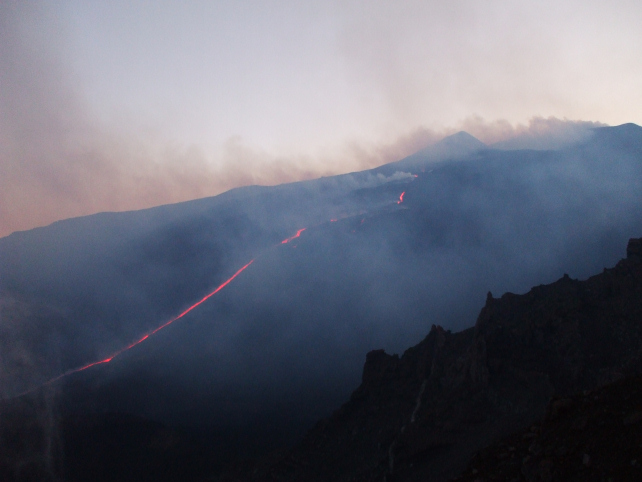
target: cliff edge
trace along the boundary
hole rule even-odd
[[[377,349],[367,354],[361,384],[346,403],[329,418],[319,422],[296,448],[285,454],[264,461],[249,473],[240,469],[230,476],[237,480],[305,481],[444,481],[460,476],[476,452],[542,419],[550,409],[549,402],[604,387],[620,380],[642,374],[642,239],[630,239],[626,257],[614,267],[583,281],[572,279],[566,275],[554,283],[535,287],[522,296],[509,293],[495,299],[490,293],[474,327],[455,334],[434,325],[427,337],[400,357]]]

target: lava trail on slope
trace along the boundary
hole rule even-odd
[[[286,244],[293,240],[294,239],[300,237],[301,233],[307,229],[305,228],[300,228],[296,233],[296,234],[283,240],[281,243],[282,244]]]
[[[42,386],[52,384],[61,379],[72,374],[80,372],[97,365],[105,364],[111,362],[114,358],[138,345],[156,333],[183,317],[224,288],[255,261],[252,259],[213,291],[186,309],[178,315],[145,335],[138,340],[112,354],[107,358],[70,370],[46,382]],[[20,394],[22,395],[29,393],[35,389]]]
[[[68,376],[88,369],[94,366],[105,364],[110,362],[115,358],[125,352],[140,344],[151,336],[175,322],[183,317],[223,289],[254,262],[256,259],[252,259],[213,291],[194,304],[190,306],[178,315],[146,334],[136,341],[112,354],[107,358],[84,365],[80,367],[69,370],[45,382],[40,386],[24,392],[17,396],[30,393],[40,387],[52,384]],[[286,244],[299,237],[308,228],[301,228],[293,235],[283,240],[280,244]],[[405,195],[405,190],[400,196],[396,204],[401,204]],[[338,220],[333,218],[330,222],[335,222]]]

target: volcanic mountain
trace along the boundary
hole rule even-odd
[[[360,381],[363,355],[378,346],[393,354],[421,340],[432,324],[456,333],[471,326],[487,291],[524,293],[530,286],[551,282],[566,273],[580,279],[616,262],[628,237],[642,231],[642,128],[631,124],[592,130],[582,141],[552,150],[493,148],[462,132],[405,159],[373,170],[281,186],[240,188],[212,198],[128,213],[104,213],[60,222],[0,239],[1,395],[7,400],[64,375],[46,386],[53,407],[84,420],[118,413],[118,420],[144,420],[190,434],[202,434],[239,456],[260,454],[277,446],[288,446],[349,397]],[[251,264],[214,296],[155,334],[150,334],[216,290],[253,259]],[[77,369],[103,361],[81,372]]]
[[[629,240],[626,259],[583,282],[566,276],[549,285],[539,285],[523,295],[508,293],[497,299],[490,292],[474,327],[455,333],[434,325],[425,339],[399,357],[377,349],[367,354],[361,385],[352,393],[350,400],[328,418],[317,423],[293,450],[273,453],[255,462],[220,464],[220,454],[230,452],[225,444],[130,416],[114,414],[92,415],[69,413],[52,417],[52,393],[45,391],[3,402],[0,437],[3,447],[0,469],[3,480],[54,480],[62,476],[68,480],[167,480],[378,481],[385,480],[408,481],[486,480],[635,480],[640,478],[642,454],[638,426],[642,421],[642,239]],[[47,446],[49,459],[38,452]]]

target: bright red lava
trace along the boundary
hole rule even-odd
[[[114,353],[107,358],[68,371],[44,383],[44,385],[49,385],[71,374],[83,371],[97,365],[105,364],[111,362],[114,358],[136,346],[164,328],[183,317],[224,288],[253,263],[255,259],[252,259],[212,292],[207,295],[200,300],[189,307],[181,313],[129,345]],[[301,228],[292,236],[283,240],[280,244],[286,244],[299,237],[306,228]],[[405,191],[400,194],[398,204],[401,204],[404,199]],[[337,218],[332,218],[330,222],[336,222]],[[366,219],[361,219],[362,224]],[[33,390],[30,390],[22,394],[28,393]]]
[[[291,241],[296,238],[300,237],[301,233],[307,229],[305,228],[300,228],[296,233],[296,234],[282,241],[281,244],[285,244]]]
[[[253,263],[253,259],[241,268],[228,279],[213,291],[189,307],[177,316],[168,321],[129,345],[114,353],[109,357],[99,361],[93,362],[78,368],[72,369],[44,383],[44,385],[49,385],[71,374],[83,371],[97,365],[105,364],[111,362],[114,358],[138,345],[159,331],[183,317],[224,288]],[[292,236],[282,241],[281,244],[286,244],[299,237],[306,228],[301,228]],[[404,191],[400,197],[399,204],[403,201]],[[338,219],[331,219],[331,222],[336,222]],[[28,393],[34,389],[23,393]]]
[[[228,279],[214,290],[199,301],[192,305],[177,316],[173,318],[144,336],[138,340],[116,352],[109,357],[105,359],[88,364],[79,368],[70,370],[46,382],[45,385],[50,384],[68,375],[82,371],[94,366],[108,363],[113,360],[117,356],[143,342],[151,336],[184,316],[213,296],[224,288],[242,272],[254,262],[254,258]],[[294,237],[298,236],[302,230],[300,230]]]
[[[83,371],[94,366],[111,362],[115,357],[136,346],[164,328],[183,317],[224,288],[255,261],[253,259],[241,268],[228,279],[214,290],[199,301],[189,307],[177,316],[171,319],[136,341],[114,353],[109,357],[68,371],[46,382],[45,385],[51,384],[62,378],[75,373]],[[292,236],[282,241],[281,244],[285,244],[300,236],[302,232],[307,228],[301,228]]]
[[[227,286],[231,282],[255,261],[253,259],[241,268],[228,279],[214,290],[199,301],[195,303],[178,315],[152,331],[144,335],[143,337],[109,356],[110,357],[68,371],[44,383],[44,385],[51,384],[71,374],[83,371],[94,366],[109,363],[116,357],[141,343],[159,331],[183,317],[217,293]],[[281,244],[285,244],[300,236],[306,228],[301,228],[294,235],[282,241]]]

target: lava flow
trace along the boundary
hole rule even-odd
[[[175,317],[145,335],[138,340],[114,353],[109,357],[68,371],[44,383],[43,385],[49,385],[69,375],[83,371],[95,366],[111,362],[114,358],[138,345],[153,335],[186,315],[214,295],[220,291],[236,278],[239,274],[249,267],[254,262],[254,258],[235,273],[228,279],[213,291]],[[286,244],[299,237],[306,228],[300,228],[294,235],[283,240],[280,244]],[[405,191],[401,193],[398,204],[402,204]],[[35,390],[35,388],[23,393],[25,394]],[[330,222],[336,222],[337,218],[333,218]],[[366,219],[362,219],[362,223]]]
[[[214,290],[199,301],[189,307],[181,313],[142,337],[138,340],[114,353],[109,357],[68,371],[44,383],[44,385],[49,385],[69,375],[83,371],[91,367],[111,362],[114,358],[136,346],[164,328],[183,317],[214,295],[220,291],[236,278],[242,272],[254,262],[253,259],[241,268],[228,279]],[[306,228],[301,228],[292,236],[282,241],[281,244],[286,244],[294,239],[299,237]],[[30,390],[22,394],[28,393],[33,390]]]
[[[302,228],[297,231],[296,234],[288,238],[284,239],[281,243],[282,244],[286,244],[296,238],[300,237],[301,233],[306,230],[306,228]]]
[[[401,204],[403,202],[404,194],[405,196],[405,192],[406,191],[402,192],[400,196],[399,201],[397,201],[397,204]]]
[[[190,312],[227,286],[234,279],[254,262],[254,258],[235,273],[228,279],[214,290],[199,301],[195,303],[178,315],[155,329],[138,340],[123,348],[105,359],[88,364],[81,367],[70,370],[44,383],[44,385],[49,385],[71,374],[83,371],[94,366],[108,363],[116,357],[141,343],[157,332],[183,317]]]

